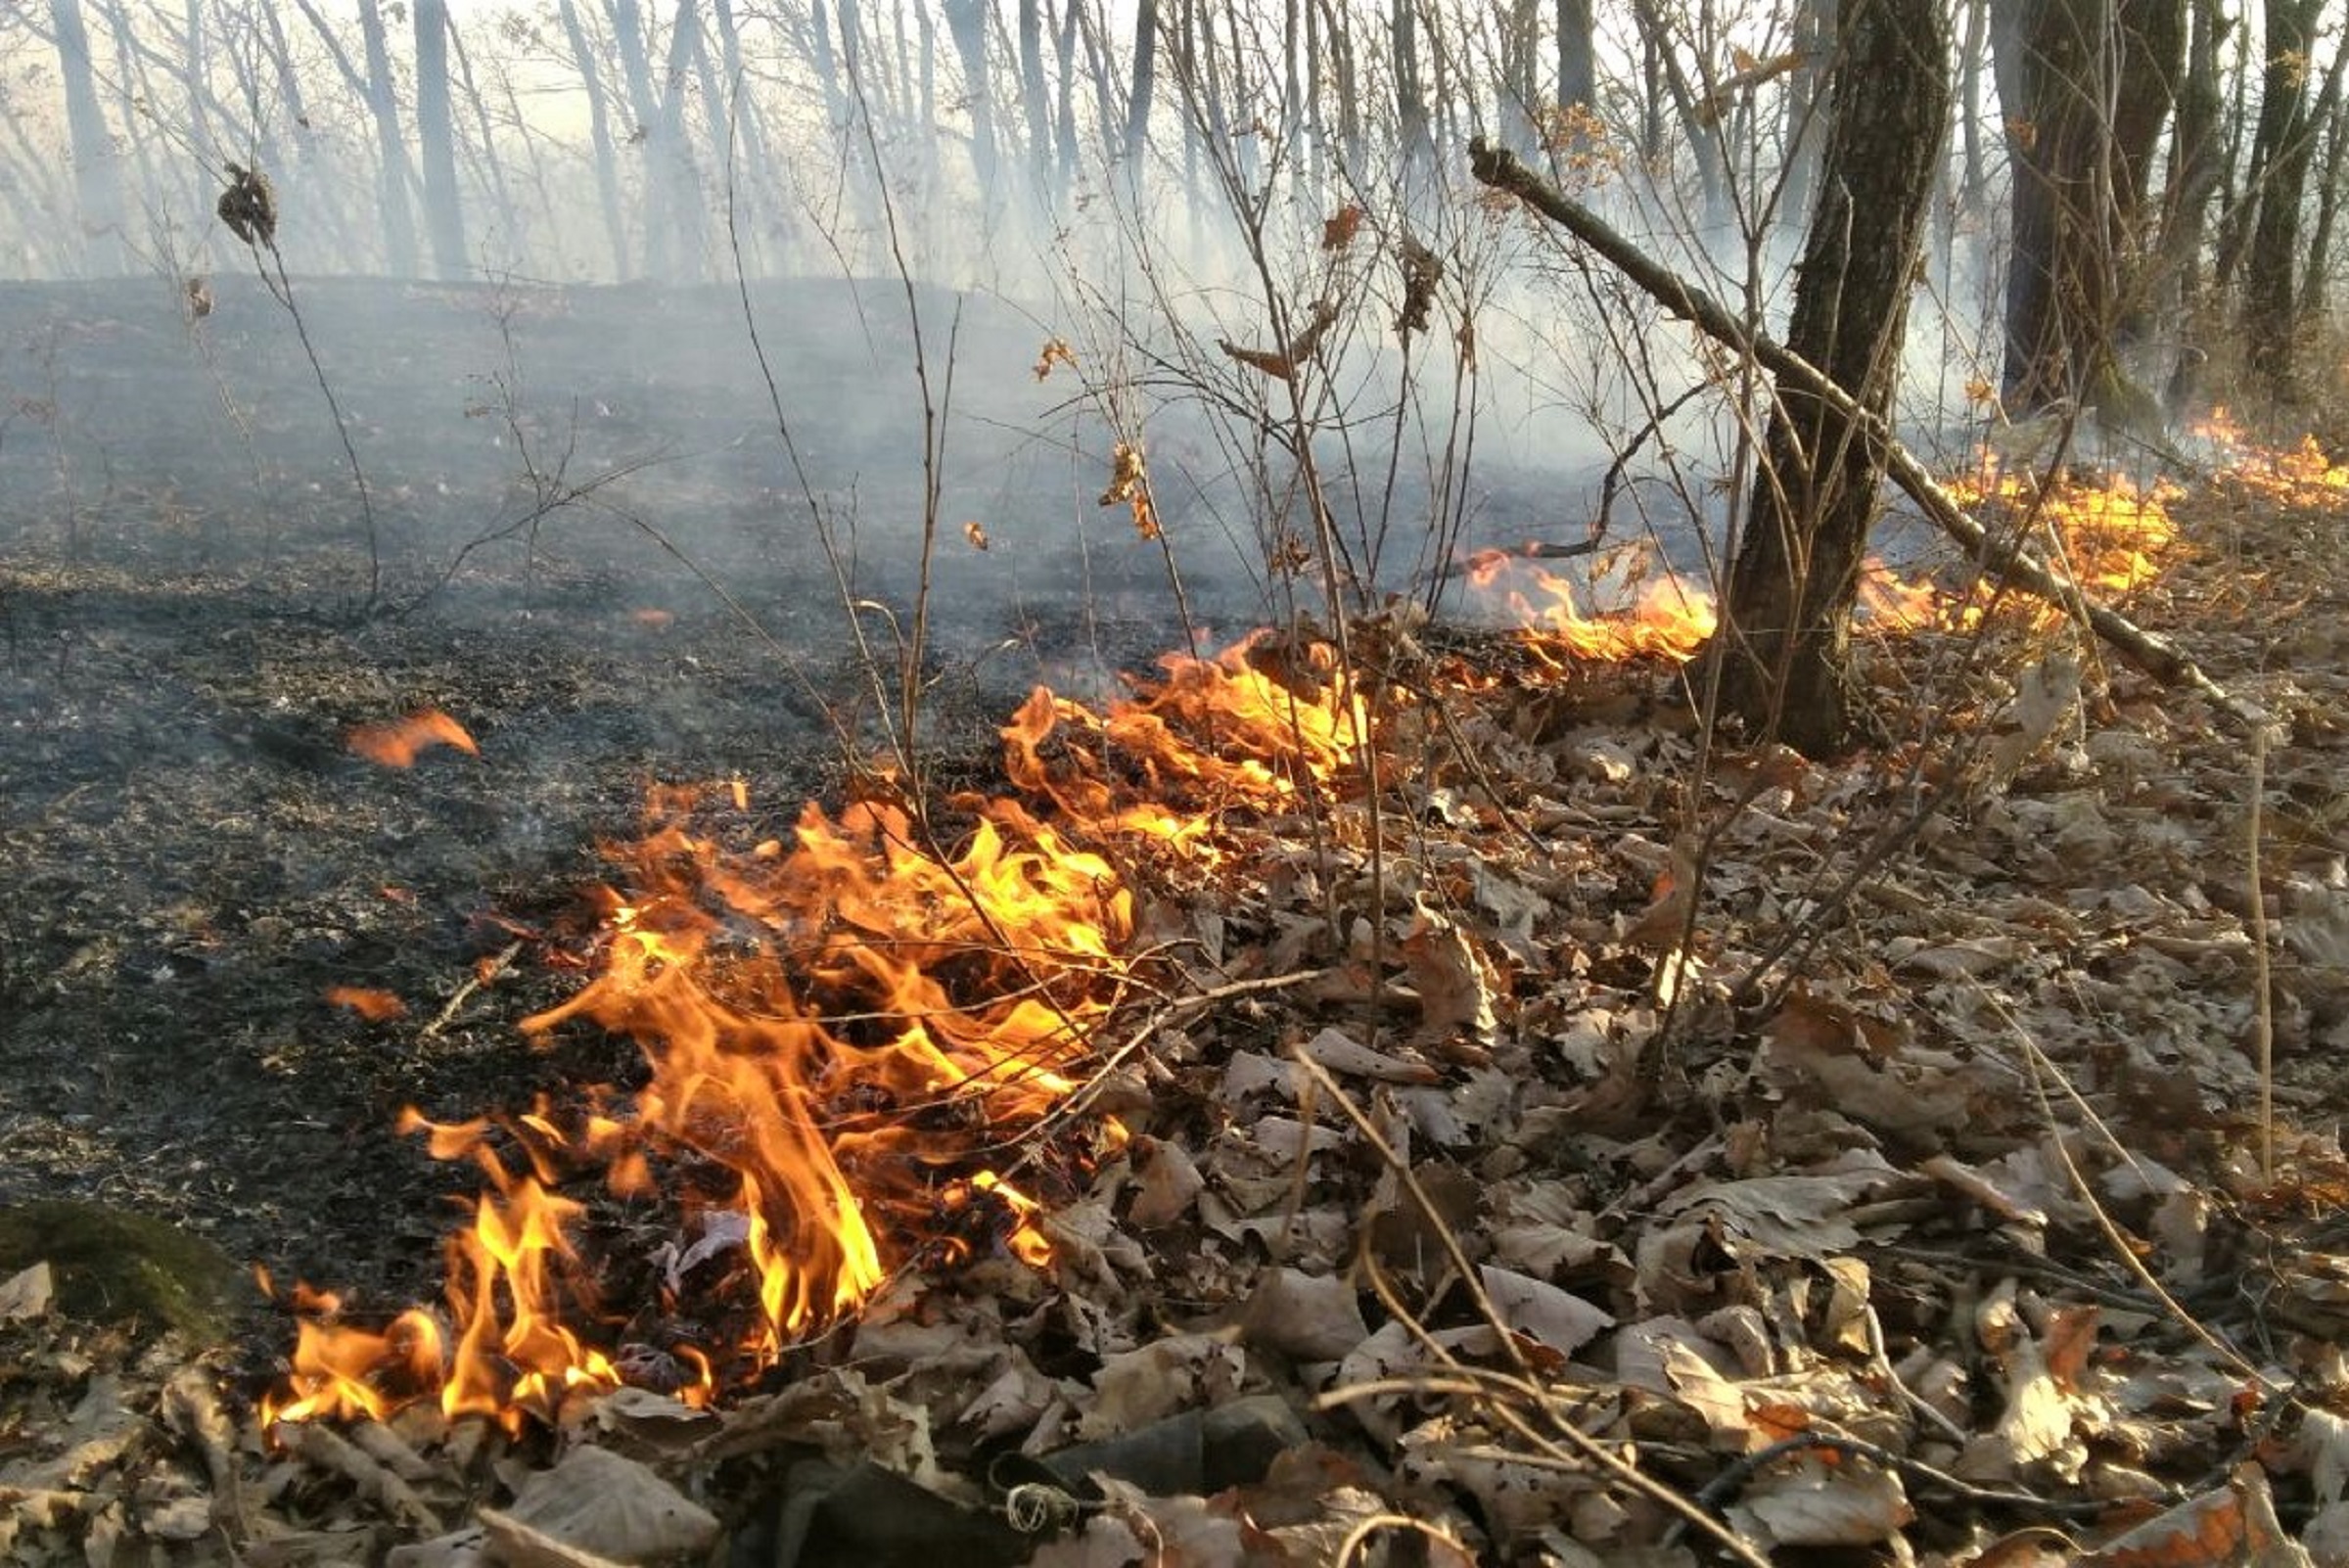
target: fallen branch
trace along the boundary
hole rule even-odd
[[[2256,730],[2270,722],[2269,715],[2213,681],[2179,646],[2087,596],[2024,548],[1995,541],[1893,434],[1886,422],[1806,359],[1748,326],[1708,294],[1664,266],[1508,152],[1477,138],[1470,145],[1471,170],[1481,183],[1517,199],[1589,247],[1670,312],[1768,370],[1780,384],[1799,390],[1831,407],[1873,445],[1891,481],[1983,568],[2085,621],[2089,627],[2131,663],[2163,684],[2196,692],[2234,719]]]

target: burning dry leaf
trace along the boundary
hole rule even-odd
[[[397,768],[411,767],[420,752],[439,744],[478,756],[478,745],[460,723],[441,711],[427,709],[401,719],[383,723],[354,726],[345,732],[345,744],[353,754],[382,765]]]
[[[1056,336],[1047,340],[1040,350],[1033,374],[1039,383],[1049,377],[1055,365],[1064,365],[1073,371],[1078,368],[1078,362],[1072,347],[1062,339]]]
[[[403,1000],[392,992],[379,989],[338,985],[325,988],[324,996],[328,1004],[344,1008],[370,1022],[385,1022],[405,1016],[407,1009]]]

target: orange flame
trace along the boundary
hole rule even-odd
[[[372,1330],[343,1320],[334,1299],[299,1291],[293,1377],[266,1412],[274,1420],[381,1414],[421,1398],[512,1424],[552,1410],[568,1390],[635,1379],[634,1359],[599,1347],[612,1339],[578,1263],[582,1203],[556,1190],[568,1173],[593,1169],[622,1197],[668,1186],[730,1244],[740,1325],[723,1344],[673,1349],[692,1363],[687,1396],[706,1401],[720,1377],[767,1363],[792,1340],[855,1308],[905,1264],[1000,1253],[1039,1268],[1052,1259],[1033,1179],[1013,1185],[1003,1158],[1078,1086],[1095,1034],[1132,984],[1133,897],[1115,864],[1069,835],[1205,860],[1215,812],[1276,807],[1335,787],[1368,737],[1369,714],[1325,648],[1279,649],[1260,638],[1211,660],[1167,660],[1163,681],[1100,715],[1038,689],[1004,730],[1007,770],[1021,795],[951,802],[967,824],[954,843],[888,800],[803,808],[792,843],[733,848],[698,828],[692,792],[656,792],[656,826],[622,853],[634,892],[611,896],[600,971],[576,996],[523,1023],[534,1037],[583,1018],[636,1040],[650,1075],[630,1095],[599,1090],[593,1111],[567,1119],[544,1105],[523,1117],[441,1126],[408,1115],[437,1158],[474,1160],[487,1180],[467,1226],[448,1241],[443,1302]],[[491,1140],[518,1142],[531,1168],[509,1172]],[[1106,1147],[1125,1137],[1113,1121],[1096,1131]]]
[[[419,753],[435,745],[444,745],[478,756],[478,745],[459,722],[439,710],[427,708],[398,720],[350,727],[345,734],[345,744],[352,753],[373,762],[395,768],[410,768]]]

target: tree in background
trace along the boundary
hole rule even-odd
[[[449,19],[445,0],[415,0],[413,11],[416,58],[416,114],[423,167],[425,209],[436,273],[442,278],[460,278],[470,270],[458,186],[448,67]]]
[[[50,12],[65,95],[73,169],[79,238],[73,245],[85,269],[118,271],[123,259],[120,229],[122,210],[112,138],[98,98],[90,45],[79,0],[51,0]]]
[[[1907,310],[1949,111],[1949,20],[1942,0],[1842,0],[1829,89],[1833,106],[1818,197],[1799,269],[1786,346],[1877,414],[1888,411],[1901,358]],[[1714,642],[1725,711],[1740,715],[1755,735],[1773,734],[1809,754],[1826,754],[1847,744],[1853,724],[1850,626],[1866,536],[1878,510],[1882,456],[1852,423],[1817,397],[1780,386],[1743,529],[1731,564],[1722,628]]]
[[[2308,93],[2315,26],[2322,0],[2268,0],[2264,7],[2265,40],[2261,105],[2251,161],[2261,172],[2248,199],[2257,203],[2244,273],[2242,320],[2248,367],[2270,396],[2284,402],[2296,397],[2294,345],[2299,326],[2295,283],[2299,228],[2313,145]]]

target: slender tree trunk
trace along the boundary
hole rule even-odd
[[[597,54],[591,47],[574,0],[558,0],[558,18],[578,73],[587,108],[599,206],[612,259],[612,277],[624,278],[629,270],[627,236],[621,195],[616,143],[612,130],[608,98]]]
[[[1082,27],[1082,0],[1066,0],[1055,35],[1055,59],[1058,75],[1057,115],[1055,128],[1054,202],[1065,203],[1073,190],[1079,155],[1077,48]]]
[[[1988,173],[1981,125],[1983,112],[1982,64],[1988,45],[1989,0],[1966,0],[1963,15],[1963,35],[1958,51],[1958,115],[1962,155],[1962,173],[1958,201],[1960,211],[1978,219],[1988,208]]]
[[[1027,169],[1032,201],[1048,206],[1051,192],[1051,101],[1048,92],[1043,53],[1043,23],[1041,0],[1018,0],[1018,53],[1028,144]]]
[[[1838,23],[1832,120],[1818,203],[1800,267],[1786,346],[1853,395],[1863,409],[1886,417],[1899,374],[1907,307],[1948,115],[1948,15],[1944,0],[1845,0]],[[1878,510],[1883,452],[1828,402],[1781,383],[1747,518],[1731,566],[1724,628],[1716,639],[1725,707],[1758,735],[1773,735],[1814,756],[1838,750],[1850,741],[1857,712],[1848,637],[1865,541]]]
[[[1155,87],[1159,23],[1159,0],[1139,0],[1135,14],[1131,87],[1125,129],[1124,156],[1128,180],[1137,184],[1141,180]]]
[[[1799,225],[1809,213],[1826,133],[1828,63],[1834,47],[1838,0],[1803,0],[1797,11],[1792,45],[1801,60],[1788,78],[1786,134],[1787,161],[1778,208],[1779,221]]]
[[[453,81],[462,86],[465,103],[470,107],[479,144],[476,161],[484,186],[494,208],[496,230],[510,237],[509,244],[517,244],[523,229],[520,208],[515,202],[486,101],[473,70],[461,30],[452,13],[447,33],[455,69]],[[555,264],[561,270],[560,236],[551,241],[557,253]]]
[[[395,276],[414,276],[418,268],[417,235],[409,197],[410,167],[390,58],[387,34],[378,0],[357,0],[366,71],[365,99],[375,131],[378,154],[378,208],[384,226],[384,240],[389,266]]]
[[[1434,157],[1425,90],[1420,72],[1416,0],[1390,0],[1390,32],[1399,142],[1405,170],[1424,166]]]
[[[117,162],[96,87],[94,67],[80,0],[51,0],[50,11],[65,96],[73,168],[79,237],[66,248],[81,270],[104,275],[121,272],[129,259],[122,236],[122,205]]]
[[[2349,39],[2339,44],[2315,119],[2323,129],[2325,145],[2318,182],[2315,216],[2302,282],[2299,310],[2303,320],[2315,321],[2328,313],[2328,286],[2334,256],[2333,241],[2337,212],[2343,194],[2344,165],[2349,157],[2349,114],[2344,114],[2340,91],[2344,61],[2349,59]]]
[[[662,94],[655,137],[648,139],[648,151],[658,155],[650,160],[649,178],[670,182],[668,204],[676,250],[671,270],[663,276],[669,280],[700,281],[708,275],[708,207],[684,114],[684,104],[689,92],[692,54],[701,28],[696,0],[678,0],[672,18],[662,80]]]

